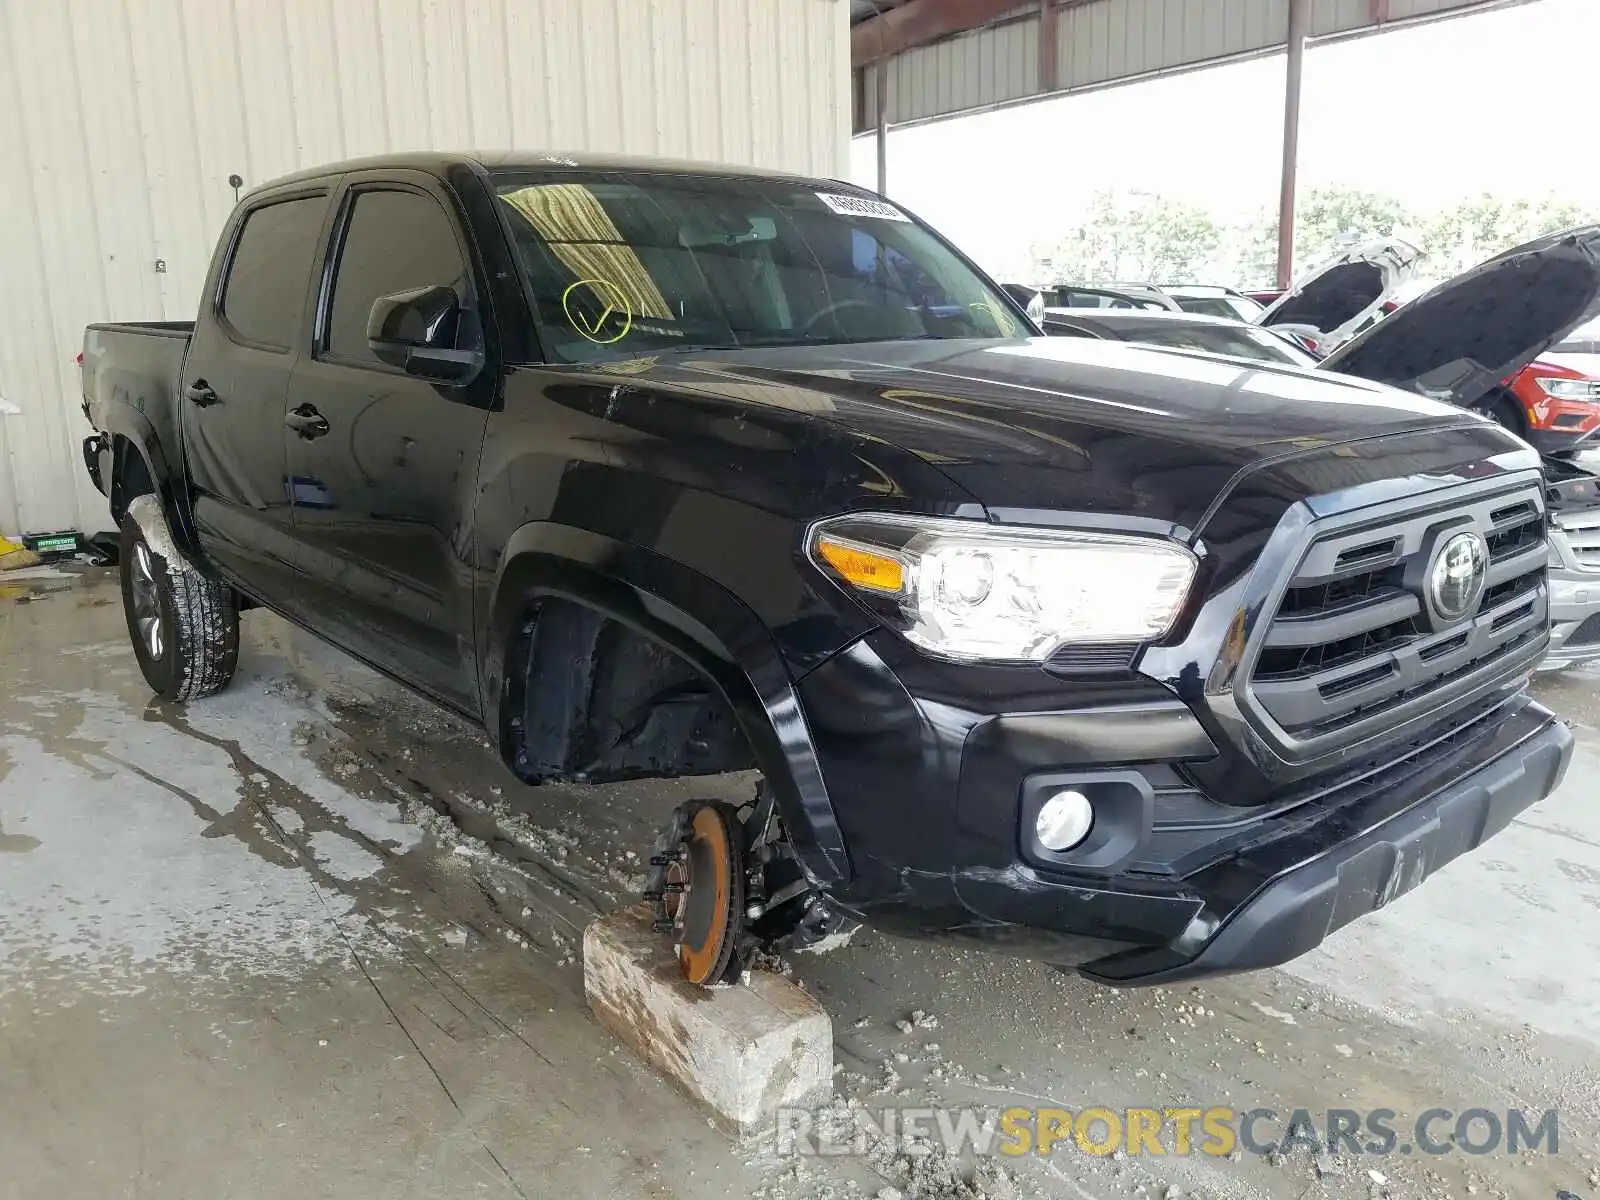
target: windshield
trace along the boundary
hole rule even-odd
[[[1264,306],[1245,297],[1224,295],[1198,295],[1173,293],[1173,297],[1182,310],[1198,314],[1247,321],[1252,320],[1264,310]]]
[[[1032,335],[1003,293],[991,287],[935,236],[884,200],[798,181],[640,173],[499,172],[493,181],[531,294],[547,355],[553,362],[586,363],[671,351],[937,338],[1012,338]]]
[[[1058,287],[1046,291],[1047,306],[1063,309],[1086,308],[1135,309],[1160,311],[1169,310],[1167,305],[1158,300],[1107,291],[1065,287]]]
[[[1126,339],[1153,345],[1201,351],[1208,353],[1294,366],[1311,367],[1316,365],[1316,359],[1269,329],[1238,325],[1207,325],[1178,323],[1171,326],[1158,326],[1152,322],[1150,326],[1122,334]]]

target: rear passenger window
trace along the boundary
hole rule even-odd
[[[326,349],[329,356],[366,363],[378,364],[368,345],[366,331],[373,303],[380,297],[432,286],[451,286],[464,303],[471,299],[467,269],[455,237],[452,220],[435,199],[408,191],[373,190],[358,192],[340,253],[331,301]]]
[[[232,258],[222,297],[221,312],[234,333],[246,340],[285,351],[295,344],[326,205],[326,196],[314,196],[274,203],[254,210],[247,216]]]

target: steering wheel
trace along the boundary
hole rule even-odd
[[[847,308],[858,307],[876,311],[878,306],[866,301],[858,299],[844,299],[826,305],[810,316],[802,325],[803,332],[809,333],[814,325],[823,319]]]

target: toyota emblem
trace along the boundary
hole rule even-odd
[[[1446,621],[1456,621],[1470,613],[1479,600],[1485,585],[1488,559],[1487,546],[1482,536],[1474,531],[1456,533],[1444,542],[1433,561],[1428,578],[1428,596],[1435,614]]]

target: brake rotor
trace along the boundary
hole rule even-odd
[[[657,928],[674,936],[683,977],[699,987],[737,979],[742,967],[737,953],[744,919],[745,888],[743,831],[734,809],[722,803],[705,801],[686,804],[676,812],[651,859],[652,873],[646,896],[658,904]]]

